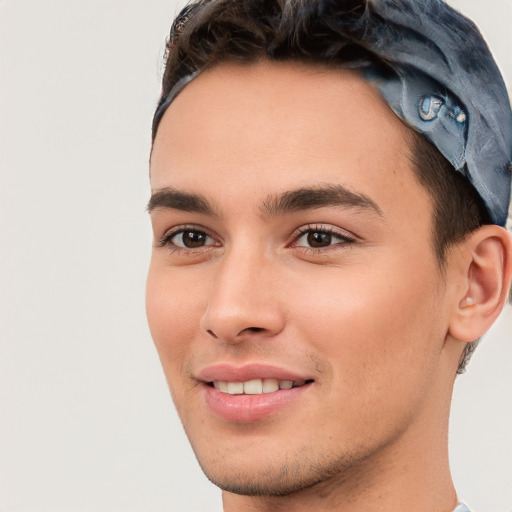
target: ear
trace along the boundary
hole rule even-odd
[[[467,342],[472,342],[484,334],[492,325],[502,310],[509,293],[512,276],[512,239],[510,235],[505,229],[495,225],[487,225],[473,232],[463,241],[452,255],[456,259],[455,265],[461,286],[457,286],[453,304],[454,308],[448,332],[456,339]]]

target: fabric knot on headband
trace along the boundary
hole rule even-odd
[[[438,117],[441,107],[445,104],[444,100],[434,95],[430,96],[425,96],[420,99],[419,108],[419,114],[422,120],[426,121],[430,121]],[[448,111],[448,115],[454,119],[459,123],[462,124],[467,120],[466,115],[462,109],[459,106],[455,106],[454,108]]]

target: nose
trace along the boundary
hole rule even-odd
[[[225,258],[215,269],[207,308],[202,317],[200,327],[211,338],[231,344],[239,343],[245,339],[257,337],[258,339],[269,338],[276,335],[283,329],[285,319],[278,296],[279,281],[278,276],[278,269],[262,256],[233,253]]]

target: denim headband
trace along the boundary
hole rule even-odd
[[[361,68],[364,78],[373,84],[398,117],[433,143],[445,158],[470,181],[481,197],[493,223],[504,226],[507,221],[511,193],[512,153],[512,114],[505,84],[490,51],[475,25],[441,0],[370,0],[370,7],[357,22],[351,21],[350,30],[358,36],[365,47],[385,64],[377,65],[365,61],[350,63],[351,68]],[[201,71],[196,71],[178,81],[169,93],[161,98],[154,115],[152,131],[154,140],[160,120],[170,104],[179,93]],[[348,22],[333,15],[328,21],[329,26],[343,34]],[[329,1],[319,2],[327,10]]]

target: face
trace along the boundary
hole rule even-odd
[[[345,478],[364,465],[374,468],[407,451],[409,456],[436,415],[439,404],[439,375],[447,324],[444,284],[431,247],[432,206],[427,193],[416,181],[408,155],[406,129],[372,88],[354,72],[319,68],[305,65],[260,63],[243,66],[224,64],[200,75],[180,93],[163,117],[152,152],[150,214],[155,237],[147,287],[147,311],[150,327],[175,404],[197,457],[208,477],[222,488],[242,494],[284,494],[321,482]]]

